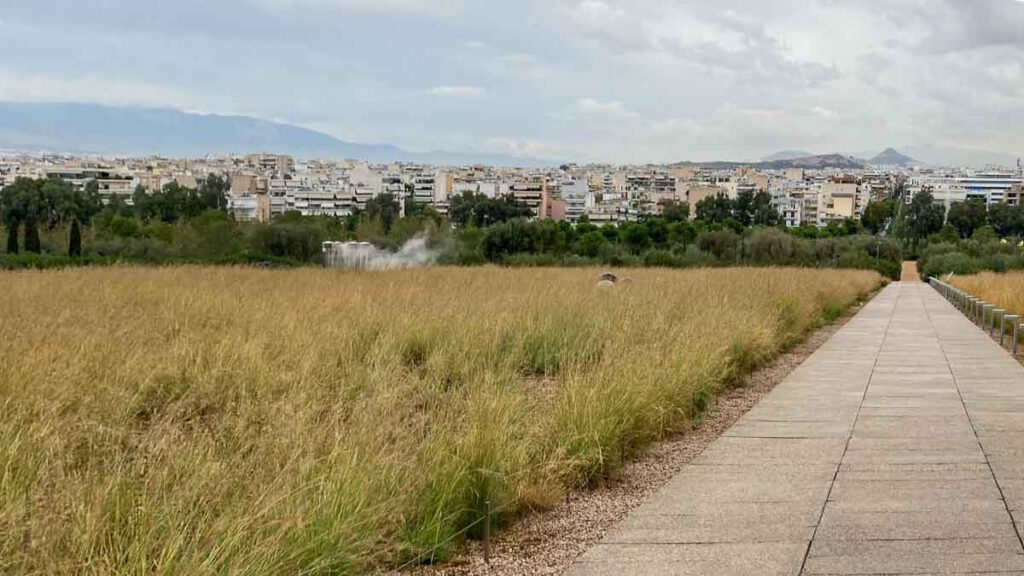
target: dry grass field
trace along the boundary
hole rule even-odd
[[[114,268],[0,274],[0,574],[341,574],[445,558],[456,547],[465,528],[470,538],[480,534],[486,500],[500,523],[527,509],[561,501],[568,487],[594,484],[643,445],[694,418],[720,388],[739,382],[747,372],[881,284],[880,276],[870,272],[781,269],[631,271],[632,282],[612,289],[595,288],[596,270],[431,269],[375,273],[183,267],[158,269]]]
[[[986,272],[975,275],[954,277],[951,283],[961,289],[988,302],[993,303],[1008,310],[1012,314],[1024,314],[1024,272],[1014,272],[1000,273]]]

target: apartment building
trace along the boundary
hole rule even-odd
[[[247,167],[267,172],[285,173],[293,171],[295,164],[294,159],[290,156],[284,155],[262,154],[253,154],[245,157],[245,164]]]
[[[510,187],[510,192],[516,200],[531,208],[538,219],[545,214],[548,199],[548,185],[546,176],[540,175],[532,175],[514,182]]]
[[[929,191],[935,200],[944,204],[948,207],[953,203],[971,200],[978,200],[990,205],[1004,202],[1019,201],[1019,193],[1014,192],[1024,184],[1024,177],[1021,173],[997,172],[961,173],[940,172],[921,174],[910,179],[908,186],[908,203],[918,192]]]
[[[91,180],[96,180],[101,197],[104,203],[110,202],[115,196],[129,205],[136,186],[136,179],[129,172],[119,169],[99,166],[91,167],[67,165],[43,168],[43,177],[50,178],[59,178],[70,184],[75,188],[81,190]]]
[[[696,219],[696,207],[703,199],[715,197],[719,195],[728,195],[728,190],[724,187],[716,185],[697,185],[689,187],[686,193],[686,200],[689,205],[690,211],[690,220]]]
[[[860,190],[858,183],[852,179],[843,179],[826,182],[822,187],[821,193],[824,200],[824,219],[826,224],[830,221],[839,221],[859,217],[861,208],[859,200]]]

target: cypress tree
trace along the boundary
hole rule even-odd
[[[19,253],[19,245],[18,240],[19,230],[19,226],[8,223],[7,248],[7,254],[15,254]]]
[[[37,222],[33,219],[28,219],[25,223],[25,238],[24,242],[26,252],[35,253],[37,254],[41,252],[41,241],[39,235]]]
[[[80,257],[82,253],[82,237],[79,223],[77,218],[72,220],[69,241],[69,247],[68,254],[72,257]]]

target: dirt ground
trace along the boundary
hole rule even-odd
[[[917,268],[917,263],[912,261],[903,262],[901,281],[906,282],[920,282],[920,277]]]

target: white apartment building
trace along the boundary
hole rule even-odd
[[[240,195],[230,194],[227,198],[227,211],[236,221],[257,221],[261,220],[260,213],[260,202],[257,196],[249,194]]]
[[[908,186],[907,202],[910,202],[915,194],[922,191],[929,191],[937,202],[941,202],[948,207],[952,204],[969,200],[980,200],[990,205],[1005,202],[1010,198],[1017,198],[1015,190],[1024,185],[1024,177],[1020,173],[992,172],[982,172],[980,173],[935,173],[918,176],[911,179]]]
[[[305,216],[314,216],[321,215],[339,217],[350,216],[356,207],[357,198],[349,187],[323,188],[319,189],[307,188],[291,191],[284,197],[285,206],[287,211],[296,211]]]

